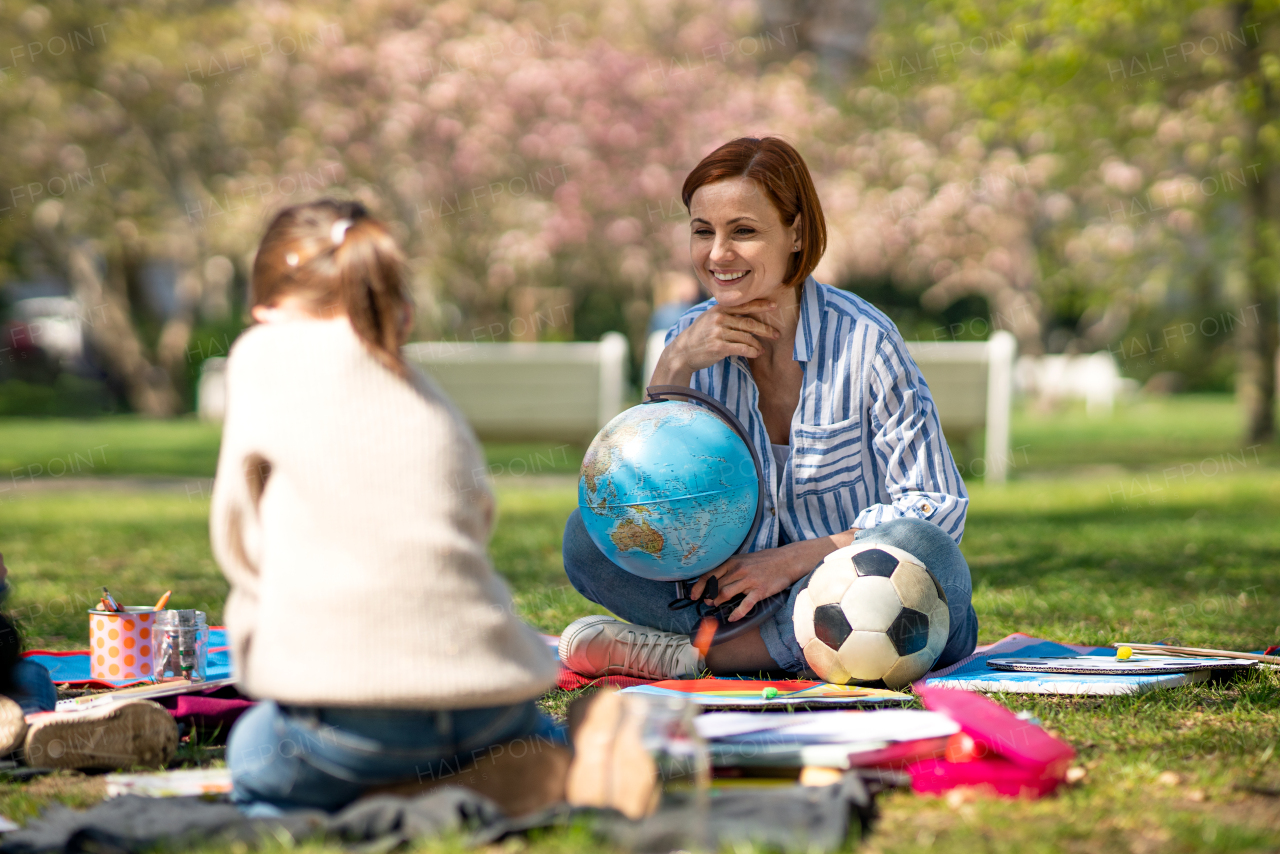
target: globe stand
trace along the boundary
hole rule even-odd
[[[718,605],[705,605],[702,601],[689,598],[698,577],[676,582],[677,597],[667,605],[672,612],[696,606],[701,617],[718,621],[711,642],[712,646],[734,639],[755,628],[782,607],[789,595],[787,590],[760,601],[740,620],[730,623],[727,617],[745,600],[745,594],[740,594]],[[743,542],[751,541],[761,524],[767,487],[760,458],[741,424],[731,411],[718,401],[702,392],[685,386],[660,385],[647,387],[644,404],[660,402],[672,397],[684,398],[704,405],[722,419],[741,439],[750,453],[759,483],[757,503],[753,524]],[[708,581],[702,598],[714,598],[718,593],[718,579],[713,576]]]

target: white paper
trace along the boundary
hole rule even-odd
[[[819,711],[790,713],[771,713],[731,712],[699,715],[695,720],[699,735],[709,741],[731,741],[738,742],[763,740],[801,744],[834,744],[847,745],[862,742],[890,742],[945,737],[959,731],[959,726],[949,718],[938,713],[918,710],[887,709],[876,711]]]

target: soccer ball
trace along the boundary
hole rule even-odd
[[[826,682],[841,684],[882,681],[888,688],[900,688],[923,676],[935,662],[949,639],[949,610],[945,594],[935,578],[919,560],[903,550],[885,545],[871,543],[846,546],[829,554],[815,570],[808,586],[797,595],[793,616],[795,633],[809,667]]]

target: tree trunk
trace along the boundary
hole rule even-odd
[[[182,402],[168,371],[150,362],[130,318],[127,301],[105,282],[88,250],[63,234],[60,225],[60,208],[48,207],[35,213],[36,230],[49,261],[69,283],[74,296],[88,315],[87,336],[104,361],[106,369],[123,383],[129,404],[138,412],[149,417],[171,417],[181,410]]]
[[[1275,436],[1275,408],[1278,312],[1276,284],[1280,279],[1280,271],[1277,267],[1278,250],[1276,217],[1272,211],[1276,199],[1275,176],[1269,171],[1252,187],[1246,202],[1248,221],[1247,242],[1247,300],[1242,312],[1243,323],[1239,332],[1240,357],[1237,392],[1245,417],[1245,443],[1270,442]]]
[[[1259,35],[1243,52],[1240,85],[1247,126],[1245,145],[1249,159],[1244,162],[1261,164],[1256,181],[1250,185],[1244,197],[1247,291],[1244,320],[1239,333],[1240,361],[1236,391],[1245,415],[1245,442],[1254,443],[1273,440],[1275,434],[1275,408],[1277,341],[1280,336],[1280,303],[1277,299],[1277,285],[1280,281],[1280,234],[1276,231],[1280,217],[1280,177],[1275,169],[1276,158],[1264,132],[1277,115],[1276,94],[1261,66],[1264,49]],[[1236,4],[1237,24],[1253,33],[1268,32],[1254,17],[1253,3]]]

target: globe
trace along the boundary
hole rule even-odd
[[[605,426],[589,446],[582,467],[578,491],[581,516],[590,538],[613,563],[634,574],[651,580],[672,581],[692,579],[721,564],[739,549],[754,525],[760,483],[751,453],[740,437],[721,418],[700,405],[676,400],[641,404],[618,415]]]

